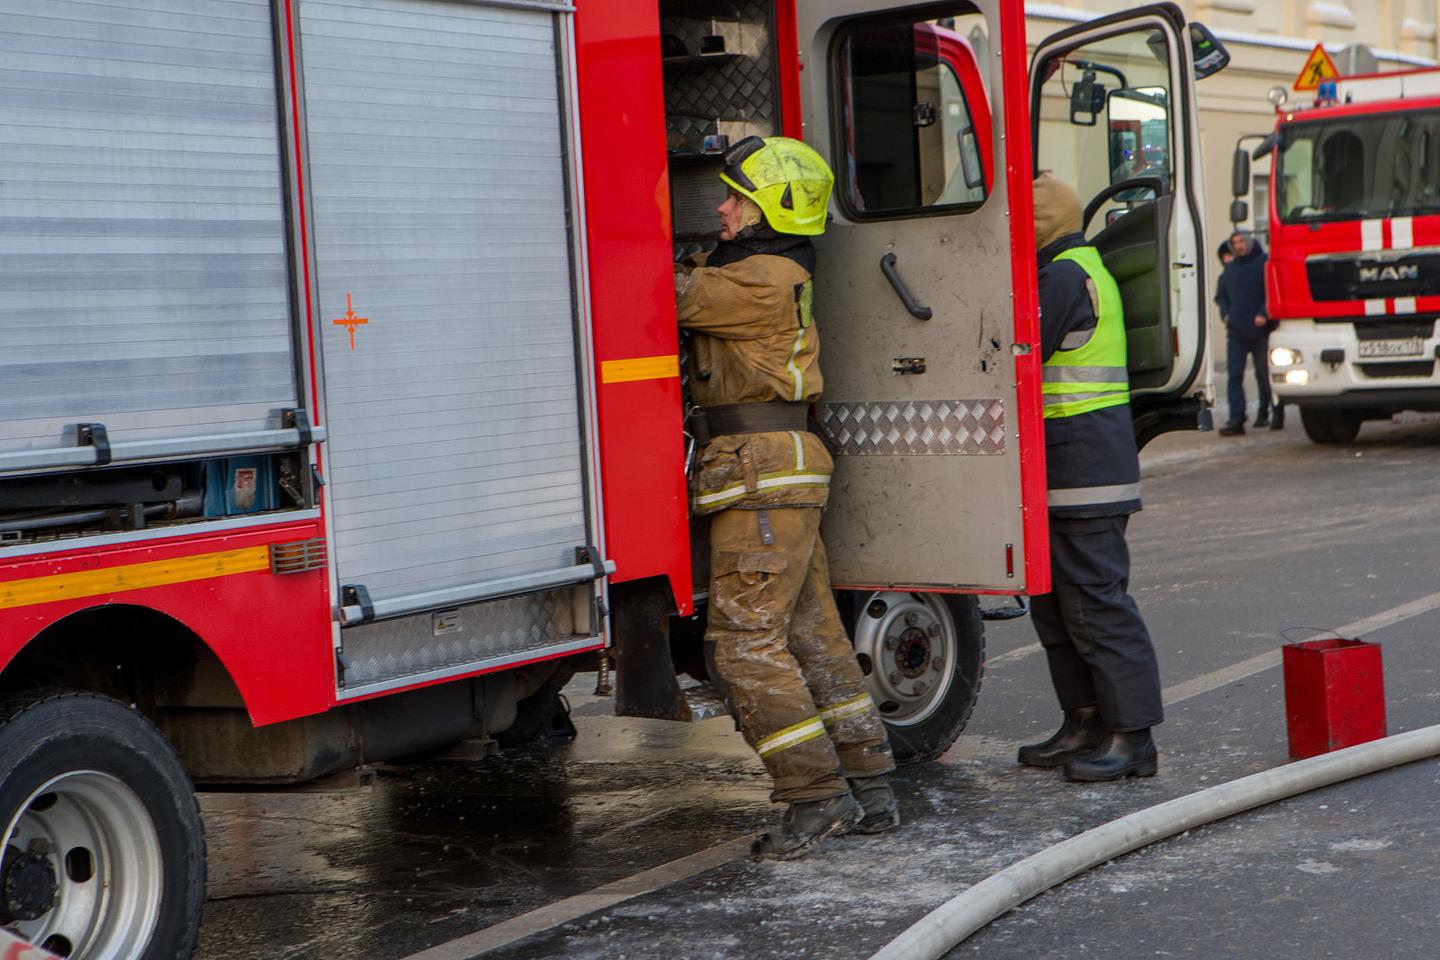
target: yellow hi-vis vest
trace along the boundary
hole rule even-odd
[[[1105,267],[1097,249],[1089,245],[1067,249],[1054,259],[1073,261],[1082,268],[1094,284],[1098,294],[1099,315],[1094,329],[1068,333],[1059,347],[1043,365],[1042,392],[1044,418],[1053,420],[1129,403],[1126,336],[1121,296],[1115,280]]]

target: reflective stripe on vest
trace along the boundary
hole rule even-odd
[[[1080,266],[1094,284],[1098,295],[1099,311],[1096,327],[1083,344],[1073,349],[1058,349],[1042,366],[1042,390],[1044,417],[1050,419],[1068,417],[1127,403],[1129,399],[1126,342],[1121,296],[1116,282],[1105,267],[1097,250],[1089,245],[1063,251],[1054,260],[1069,260]]]

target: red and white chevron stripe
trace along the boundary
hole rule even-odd
[[[1385,219],[1367,219],[1360,222],[1362,252],[1410,249],[1414,247],[1413,228],[1413,217],[1400,217]],[[1415,297],[1369,299],[1364,301],[1366,316],[1376,316],[1400,314],[1415,314],[1417,307]]]

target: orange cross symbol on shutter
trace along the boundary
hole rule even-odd
[[[346,327],[349,334],[349,344],[352,351],[356,348],[355,334],[357,326],[368,324],[368,318],[358,316],[354,313],[351,299],[351,295],[348,291],[346,295],[347,309],[345,315],[340,318],[332,320],[333,324]]]

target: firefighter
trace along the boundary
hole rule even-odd
[[[837,611],[819,530],[833,464],[824,442],[807,428],[808,406],[822,394],[818,331],[811,309],[816,253],[810,238],[824,232],[833,174],[819,153],[794,139],[747,137],[727,152],[721,177],[729,192],[720,208],[721,242],[701,265],[677,277],[680,326],[691,333],[688,364],[691,398],[702,410],[694,429],[701,446],[692,486],[692,511],[710,517],[711,576],[706,644],[741,730],[773,777],[772,801],[787,804],[781,828],[756,840],[751,853],[759,859],[796,859],[828,837],[849,832],[878,833],[899,826],[899,813],[887,775],[895,768],[888,739]]]
[[[1128,591],[1129,557],[1125,534],[1129,515],[1140,509],[1138,455],[1129,408],[1126,338],[1119,287],[1081,232],[1081,205],[1073,189],[1046,173],[1034,181],[1036,245],[1038,250],[1044,408],[1053,592],[1033,598],[1032,613],[1064,717],[1062,727],[1046,741],[1020,747],[1019,763],[1039,767],[1062,766],[1069,779],[1095,782],[1157,773],[1157,753],[1150,731],[1163,717],[1157,659],[1148,632]]]

